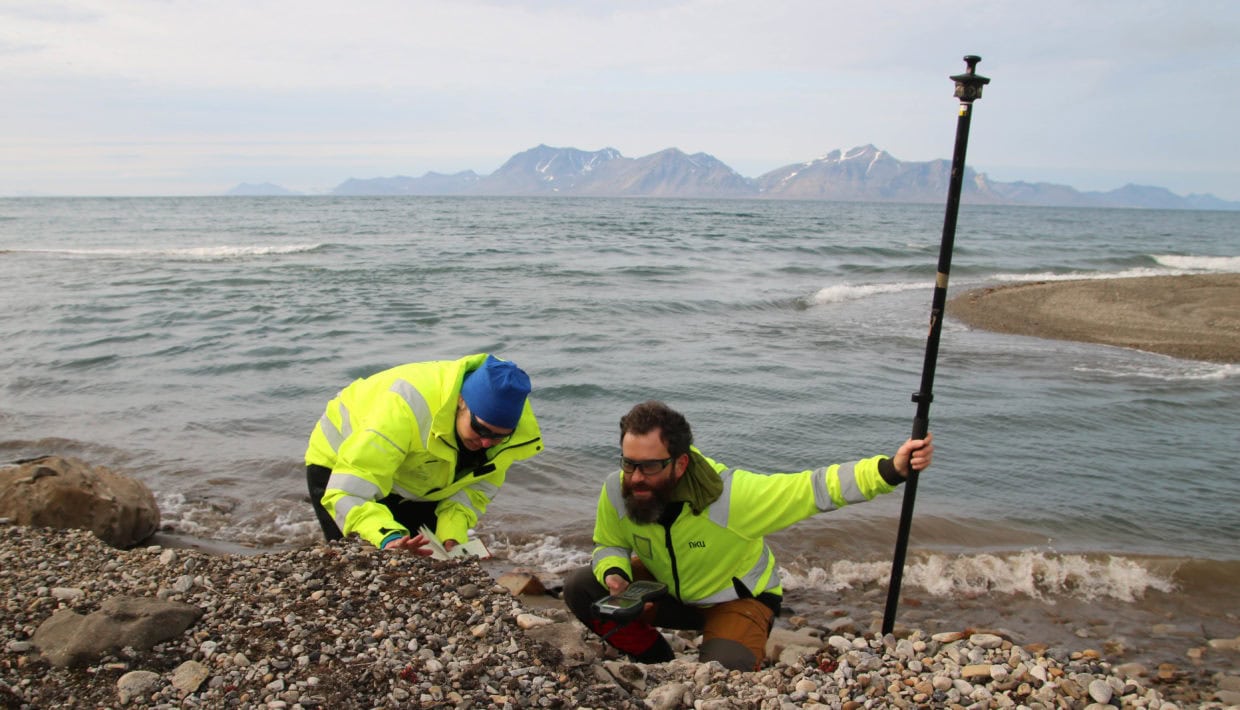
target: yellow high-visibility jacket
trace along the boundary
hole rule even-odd
[[[324,466],[332,471],[321,502],[345,535],[354,533],[378,547],[393,532],[411,533],[394,520],[390,510],[378,501],[393,493],[412,501],[438,501],[436,535],[442,540],[464,541],[504,482],[507,470],[514,462],[532,457],[544,449],[540,431],[528,399],[511,438],[486,450],[486,464],[457,475],[458,445],[455,426],[459,394],[464,376],[481,365],[487,356],[483,352],[452,361],[421,362],[398,366],[351,383],[329,402],[311,436],[305,456],[306,463]]]
[[[603,584],[606,573],[617,569],[632,579],[631,559],[634,554],[677,599],[691,605],[708,605],[734,600],[742,596],[735,585],[738,580],[752,597],[766,592],[783,595],[778,565],[763,537],[813,515],[867,500],[896,488],[880,472],[880,462],[890,460],[883,456],[796,473],[761,474],[727,467],[704,456],[692,446],[689,467],[673,495],[681,491],[688,476],[720,478],[723,490],[716,481],[707,501],[700,494],[683,496],[678,515],[669,524],[636,522],[626,514],[622,492],[622,471],[609,474],[598,501],[592,563],[596,578]],[[890,463],[886,464],[888,479],[900,480]],[[711,486],[697,485],[699,492]]]

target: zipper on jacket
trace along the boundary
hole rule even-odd
[[[496,470],[497,466],[493,463],[500,454],[510,449],[524,447],[541,441],[541,437],[534,438],[517,444],[506,446],[498,451],[492,456],[487,457],[482,464],[472,469],[458,472],[454,476],[453,482],[455,483],[469,476],[482,477]]]
[[[541,441],[541,435],[533,438],[516,444],[510,443],[502,448],[497,454],[512,448],[520,448]],[[455,437],[449,439],[435,432],[434,436],[454,451],[460,451]]]
[[[673,544],[671,528],[675,521],[683,510],[684,502],[678,501],[667,508],[659,520],[665,531],[665,544],[670,559],[676,599],[681,600],[681,592],[678,566]]]
[[[488,462],[492,461],[501,453],[510,449],[521,448],[541,441],[541,437],[535,437],[535,438],[519,443],[507,445],[495,452],[495,455],[488,458]]]
[[[497,468],[493,462],[503,453],[511,449],[525,447],[541,441],[541,437],[534,438],[517,444],[512,444],[495,451],[493,455],[486,456],[483,464],[470,471],[465,474],[456,476],[455,480],[458,481],[466,475],[484,476],[492,472]]]

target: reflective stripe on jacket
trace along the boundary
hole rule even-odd
[[[456,474],[458,455],[456,428],[457,404],[463,377],[484,362],[486,354],[475,354],[453,361],[438,361],[406,364],[354,381],[329,402],[310,438],[304,461],[326,467],[332,470],[322,502],[345,536],[353,533],[378,546],[391,531],[409,533],[378,500],[393,494],[412,501],[437,501],[437,536],[463,542],[502,485],[511,463],[537,455],[543,448],[539,427],[528,401],[511,438],[488,449],[484,466]]]
[[[639,524],[627,515],[622,494],[622,471],[609,474],[599,498],[594,536],[593,570],[602,584],[606,572],[617,567],[632,578],[630,558],[635,554],[659,582],[667,584],[670,592],[685,603],[697,605],[715,604],[740,598],[734,580],[739,580],[753,597],[765,592],[783,594],[777,564],[763,537],[813,515],[870,499],[895,489],[880,476],[878,465],[883,456],[796,473],[761,474],[731,468],[701,456],[723,480],[723,493],[698,515],[685,504],[669,527],[658,523]]]

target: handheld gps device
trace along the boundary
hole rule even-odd
[[[646,603],[654,600],[666,593],[667,589],[666,585],[658,582],[642,580],[633,581],[623,592],[594,602],[593,607],[594,611],[601,616],[618,621],[629,621],[640,615],[644,608]]]

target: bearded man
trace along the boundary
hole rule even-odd
[[[761,474],[729,467],[706,457],[693,444],[693,436],[686,418],[661,402],[649,401],[634,407],[620,421],[621,467],[605,481],[597,506],[592,565],[575,570],[565,578],[564,600],[583,624],[639,663],[665,662],[673,658],[672,649],[657,627],[702,631],[699,661],[716,660],[729,669],[756,670],[763,664],[767,639],[783,598],[778,565],[763,537],[803,519],[890,492],[914,470],[920,471],[932,464],[932,437],[906,440],[892,457],[880,456],[795,473]],[[635,621],[618,621],[595,612],[594,601],[622,592],[636,579],[659,581],[667,586],[667,594],[650,603]]]

